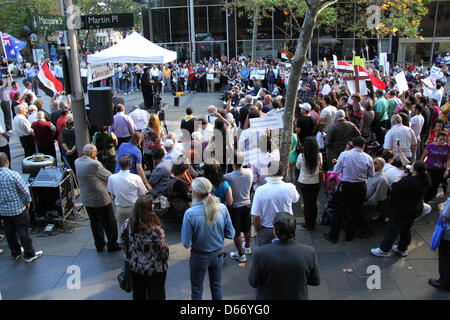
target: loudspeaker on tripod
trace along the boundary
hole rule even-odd
[[[113,124],[113,112],[112,95],[112,91],[111,87],[99,87],[97,88],[89,88],[88,91],[89,103],[90,109],[89,116],[89,120],[92,126],[96,126],[99,127],[104,126],[108,126]]]

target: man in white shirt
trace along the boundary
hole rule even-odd
[[[324,97],[325,107],[321,112],[320,117],[320,123],[324,123],[325,125],[324,132],[328,132],[327,131],[331,124],[333,124],[335,121],[337,109],[336,107],[331,105],[331,100],[329,96],[328,95]]]
[[[323,87],[322,86],[321,94],[322,92],[325,96],[328,95],[331,90],[331,86],[330,86],[329,82],[331,83],[332,81],[327,81]]]
[[[134,122],[134,123],[136,127],[136,131],[142,131],[148,124],[148,122],[150,118],[150,114],[146,110],[140,109],[140,107],[135,105],[135,109],[129,115]]]
[[[283,182],[282,169],[277,161],[273,161],[271,164],[271,169],[272,173],[270,177],[266,178],[267,183],[256,190],[253,200],[251,211],[252,218],[254,227],[257,232],[257,239],[258,247],[269,243],[274,239],[273,230],[273,219],[276,213],[283,212],[293,214],[292,204],[297,202],[300,198],[299,194],[293,184]]]
[[[413,110],[412,110],[414,115],[411,119],[410,122],[410,126],[411,128],[414,132],[417,140],[417,144],[419,144],[421,140],[420,135],[424,123],[424,119],[421,113],[423,109],[421,105],[417,104],[413,106]],[[419,159],[421,154],[417,154],[419,149],[421,148],[416,148],[415,157],[416,155],[415,159]]]
[[[385,150],[388,149],[394,151],[396,157],[398,156],[397,145],[400,143],[403,152],[410,162],[412,162],[413,154],[417,145],[417,140],[414,131],[410,128],[402,125],[402,118],[398,114],[392,116],[391,121],[391,128],[386,134],[384,143],[383,147]]]
[[[135,203],[139,197],[146,194],[147,190],[140,176],[135,174],[129,173],[132,165],[132,158],[128,155],[122,155],[119,160],[120,171],[117,173],[110,176],[108,180],[107,191],[113,196],[115,204],[116,218],[118,222],[119,226],[118,230],[121,230],[121,227],[125,221],[127,219],[131,216]]]
[[[30,124],[31,124],[36,121],[37,121],[37,114],[38,110],[36,106],[34,105],[30,105],[28,108],[29,113],[28,120]]]
[[[21,96],[24,97],[28,94],[30,94],[34,97],[33,98],[31,102],[32,103],[33,103],[37,100],[37,96],[35,94],[32,90],[32,85],[30,81],[25,81],[24,86],[25,84],[26,89],[23,90]]]
[[[19,137],[21,143],[25,153],[25,157],[32,156],[36,151],[34,137],[34,132],[29,121],[28,120],[25,115],[26,115],[28,107],[24,104],[16,106],[16,115],[13,120],[13,127],[16,133]]]

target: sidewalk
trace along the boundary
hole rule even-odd
[[[438,216],[437,205],[446,199],[441,192],[433,205],[433,212],[414,225],[412,232],[412,241],[406,258],[397,255],[387,258],[378,258],[370,254],[370,249],[378,246],[383,237],[385,226],[374,227],[375,236],[367,239],[357,239],[351,242],[345,242],[343,238],[335,245],[323,239],[323,233],[328,231],[328,226],[317,226],[315,231],[307,231],[297,224],[296,241],[314,246],[318,253],[321,277],[321,284],[317,287],[309,287],[309,297],[316,300],[341,299],[423,299],[427,300],[450,299],[450,293],[439,291],[427,283],[429,277],[438,277],[438,266],[437,253],[428,249]],[[131,299],[132,295],[124,292],[118,287],[117,278],[123,264],[122,252],[96,252],[88,220],[79,220],[73,233],[63,233],[48,237],[33,235],[33,244],[36,249],[44,251],[44,256],[33,263],[27,264],[22,260],[13,262],[5,239],[0,242],[0,246],[5,252],[0,257],[0,292],[3,299],[83,299],[104,300]],[[180,224],[165,223],[163,227],[166,232],[170,249],[169,266],[166,284],[167,299],[190,299],[189,258],[190,253],[182,245],[180,239]],[[255,299],[256,291],[249,285],[247,280],[249,269],[253,261],[252,255],[247,255],[247,265],[241,266],[227,256],[224,261],[223,276],[223,297],[227,300],[244,300]],[[178,128],[186,107],[190,106],[194,107],[194,115],[205,115],[207,105],[223,103],[218,98],[221,94],[196,93],[180,97],[180,107],[173,107],[173,97],[166,93],[163,102],[168,104],[166,115],[168,128],[172,131]],[[371,265],[378,265],[381,269],[381,290],[367,290],[367,267]],[[81,289],[67,290],[66,282],[71,279],[65,270],[72,265],[79,266],[81,273]],[[10,144],[13,161],[12,165],[13,169],[21,172],[22,148],[17,137],[13,136]],[[134,93],[124,97],[127,111],[134,105],[142,102],[142,94]],[[301,201],[293,207],[299,224],[302,220]],[[204,299],[211,299],[207,275],[204,287]],[[227,240],[224,250],[228,252],[235,250],[232,240]],[[319,199],[319,212],[323,211],[324,199],[322,193]],[[256,249],[255,240],[252,238],[252,247]],[[351,273],[344,272],[343,269],[352,269]]]

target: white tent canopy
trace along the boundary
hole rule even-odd
[[[88,55],[87,60],[88,64],[115,63],[131,63],[154,64],[161,64],[168,63],[177,59],[177,53],[163,48],[153,43],[140,35],[136,32],[134,32],[115,45],[94,54]]]

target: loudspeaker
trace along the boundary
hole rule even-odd
[[[174,106],[178,107],[179,105],[179,97],[177,96],[178,97],[174,97]]]
[[[89,115],[89,119],[92,126],[97,126],[99,127],[104,126],[108,126],[113,124],[113,118],[112,95],[112,91],[111,87],[101,87],[97,88],[88,88],[89,105],[90,109]]]

